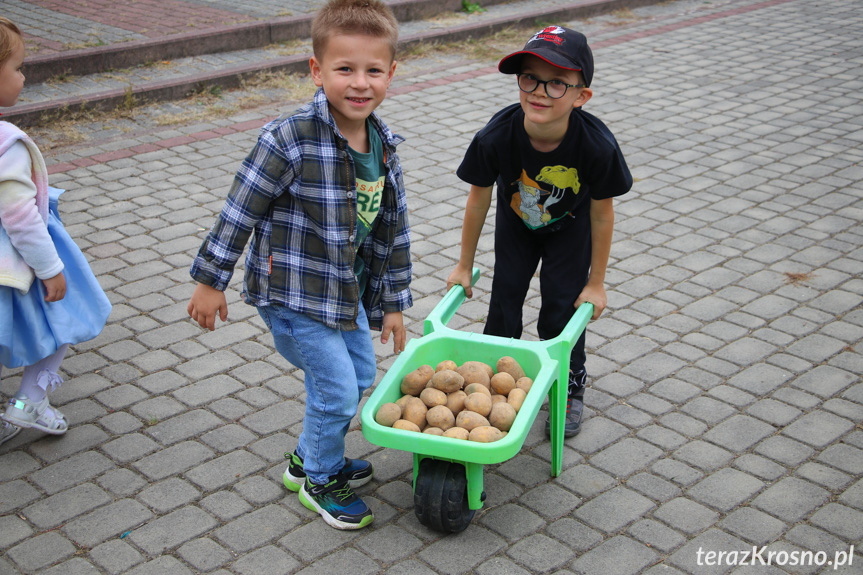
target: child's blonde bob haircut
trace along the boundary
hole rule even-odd
[[[363,35],[383,39],[388,42],[394,61],[398,39],[398,23],[391,9],[380,0],[330,0],[315,16],[311,26],[311,31],[314,55],[317,59],[321,60],[329,39],[334,34],[352,34]]]
[[[23,40],[20,29],[11,21],[4,17],[0,16],[0,66],[10,58],[13,51]]]

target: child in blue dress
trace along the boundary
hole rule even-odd
[[[3,367],[24,367],[19,390],[11,399],[0,422],[0,444],[12,438],[22,428],[34,428],[57,436],[66,432],[68,425],[62,413],[50,406],[47,394],[63,381],[57,372],[69,345],[91,339],[100,333],[107,320],[111,307],[82,253],[63,227],[56,209],[56,199],[61,191],[49,187],[46,165],[38,148],[26,134],[10,123],[0,121],[0,377]],[[25,50],[20,30],[8,19],[0,17],[0,107],[11,107],[16,103],[24,84],[22,66]]]

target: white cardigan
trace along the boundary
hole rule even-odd
[[[25,133],[10,123],[0,121],[0,285],[6,285],[27,292],[35,278],[49,279],[62,271],[64,266],[58,255],[47,229],[48,207],[48,178],[45,162],[37,147]]]

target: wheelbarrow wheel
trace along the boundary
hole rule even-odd
[[[460,532],[468,527],[476,511],[471,509],[468,504],[466,475],[464,466],[460,464],[431,458],[422,459],[417,475],[414,493],[415,513],[420,523],[435,530],[443,532]]]

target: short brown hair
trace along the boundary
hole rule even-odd
[[[17,47],[19,42],[23,42],[21,31],[12,21],[4,17],[0,16],[0,65],[4,64],[11,56],[13,50]]]
[[[329,38],[335,33],[348,34],[359,34],[383,39],[389,43],[393,60],[395,57],[398,39],[398,23],[390,7],[380,0],[330,0],[316,15],[312,23],[311,30],[313,49],[316,58],[321,59]]]

